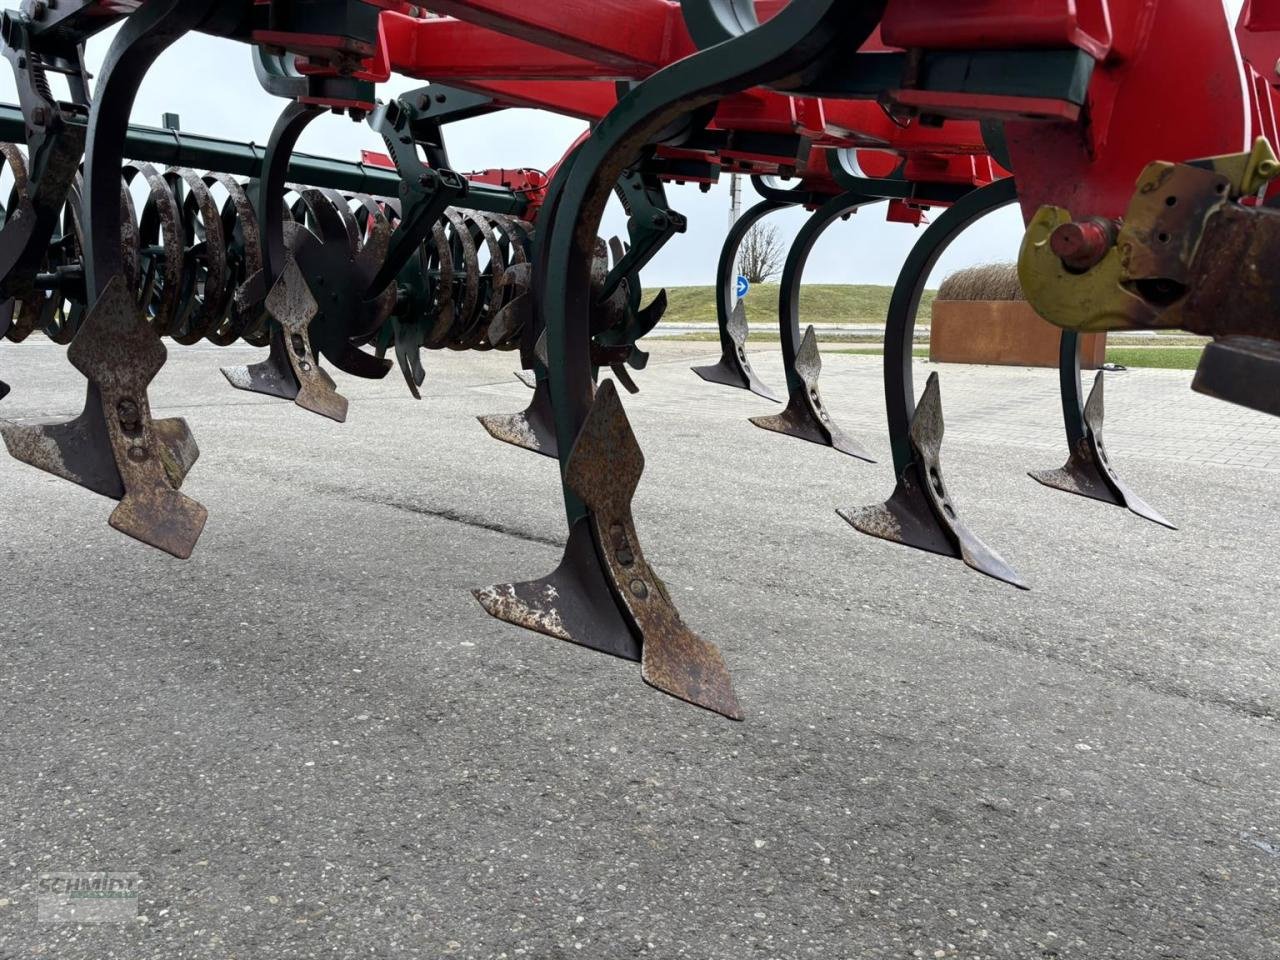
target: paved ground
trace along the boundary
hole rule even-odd
[[[204,452],[186,487],[212,514],[195,558],[170,561],[107,529],[108,503],[7,460],[0,461],[4,571],[0,657],[0,958],[675,958],[1215,958],[1273,960],[1280,952],[1280,593],[1276,588],[1280,431],[1275,423],[1189,393],[1186,372],[1135,371],[1109,379],[1109,445],[1129,481],[1183,528],[1171,533],[1120,511],[1038,487],[1024,473],[1062,461],[1052,372],[943,367],[947,478],[967,520],[1035,585],[1023,594],[946,561],[859,536],[833,510],[884,498],[892,471],[755,429],[745,420],[770,404],[700,382],[686,368],[709,355],[708,344],[664,344],[627,405],[649,458],[636,509],[647,550],[692,624],[724,649],[749,719],[734,725],[648,690],[635,668],[486,618],[468,588],[550,571],[563,533],[553,464],[488,439],[473,415],[518,408],[527,396],[504,357],[432,356],[428,398],[415,404],[396,382],[345,385],[354,403],[345,427],[227,388],[214,367],[251,351],[176,350],[153,396],[159,412],[188,416]],[[144,884],[139,918],[125,925],[73,926],[35,922],[39,874],[83,869],[140,871]],[[81,388],[51,346],[2,346],[0,374],[16,386],[0,413],[12,417],[72,412]],[[887,455],[875,358],[828,356],[825,398],[850,431]],[[756,365],[776,385],[781,374],[765,353]]]

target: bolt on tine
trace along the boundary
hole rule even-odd
[[[126,278],[119,179],[125,131],[140,79],[161,52],[204,20],[217,6],[216,0],[163,0],[149,4],[128,18],[113,42],[100,75],[90,116],[85,169],[86,206],[89,211],[85,274],[90,307],[68,351],[69,360],[88,380],[85,409],[77,419],[62,423],[29,425],[7,424],[0,431],[15,458],[120,501],[108,520],[112,528],[182,559],[190,556],[207,520],[206,508],[177,490],[199,453],[184,420],[153,420],[147,390],[168,354]]]
[[[717,271],[717,320],[722,358],[715,364],[691,368],[694,373],[707,382],[744,389],[773,402],[781,402],[775,393],[761,381],[752,368],[746,352],[746,345],[749,331],[745,301],[736,297],[737,260],[739,248],[752,227],[768,214],[790,205],[771,199],[766,199],[748,209],[732,227],[723,245]]]
[[[862,445],[847,435],[835,422],[822,399],[818,383],[822,365],[814,329],[811,324],[801,337],[799,319],[802,278],[809,256],[821,235],[831,226],[852,211],[869,202],[862,192],[847,192],[830,199],[809,218],[796,236],[787,257],[779,290],[779,328],[781,348],[789,395],[786,409],[780,415],[751,418],[752,423],[764,429],[823,445],[867,462],[876,462]]]
[[[900,476],[892,496],[883,504],[862,508],[839,509],[837,513],[856,529],[871,536],[941,555],[960,559],[972,569],[1025,590],[1029,587],[1005,560],[976,536],[959,520],[943,478],[939,456],[944,430],[938,374],[931,373],[914,416],[911,429],[913,460]]]
[[[495,618],[625,659],[641,662],[644,682],[671,695],[737,721],[744,717],[719,648],[697,636],[681,619],[665,587],[644,559],[631,512],[631,503],[644,466],[643,456],[611,379],[602,383],[566,465],[565,482],[589,507],[588,515],[573,524],[562,562],[551,576],[534,581],[499,585],[473,592],[480,604]]]
[[[262,270],[246,280],[241,295],[246,298],[260,297],[272,319],[268,358],[255,364],[221,368],[228,382],[237,389],[293,400],[300,407],[341,423],[345,422],[349,402],[338,393],[331,377],[321,368],[311,340],[310,325],[320,309],[299,268],[296,256],[303,245],[320,243],[309,229],[293,221],[285,223],[283,198],[290,157],[298,140],[310,122],[325,111],[320,107],[291,101],[283,110],[271,134],[265,156],[256,207],[258,219],[262,226]]]
[[[644,679],[657,688],[737,720],[742,714],[718,649],[697,637],[679,618],[667,592],[640,554],[630,502],[644,464],[612,380],[592,389],[596,371],[593,274],[597,271],[595,236],[617,179],[653,146],[674,121],[692,118],[705,126],[711,115],[704,109],[726,94],[759,84],[799,77],[815,56],[862,43],[872,33],[881,11],[824,0],[792,7],[758,27],[747,0],[731,0],[733,18],[702,0],[683,7],[695,39],[704,49],[631,88],[556,175],[548,193],[556,198],[554,222],[542,234],[542,259],[535,279],[541,319],[546,325],[549,371],[570,536],[564,561],[550,579],[483,590],[477,595],[494,615],[599,648],[640,638]],[[598,636],[576,632],[566,618],[582,618],[587,610],[605,612]]]
[[[1080,386],[1079,334],[1065,330],[1062,334],[1059,360],[1062,403],[1070,456],[1065,465],[1057,470],[1030,471],[1028,475],[1044,486],[1125,508],[1136,515],[1170,529],[1178,529],[1129,488],[1116,472],[1103,441],[1104,407],[1104,371],[1098,370],[1087,401],[1081,405]]]
[[[928,276],[947,246],[976,220],[1017,200],[1015,184],[1011,177],[974,190],[962,197],[926,229],[909,254],[893,291],[886,323],[884,374],[889,430],[896,476],[895,491],[885,503],[863,508],[843,508],[836,512],[859,531],[884,540],[959,559],[979,572],[1022,589],[1029,589],[1013,568],[962,523],[943,479],[940,455],[944,429],[938,373],[931,373],[918,405],[914,396],[911,349],[916,315]]]
[[[809,325],[791,364],[791,372],[801,380],[800,387],[791,391],[789,403],[781,414],[749,418],[750,422],[763,429],[826,446],[869,463],[876,463],[874,457],[859,443],[844,432],[834,421],[828,412],[819,391],[818,378],[821,368],[821,359],[813,326]]]

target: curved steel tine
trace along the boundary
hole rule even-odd
[[[1030,477],[1045,486],[1125,508],[1138,516],[1170,529],[1178,528],[1130,489],[1114,469],[1103,442],[1104,402],[1104,371],[1098,370],[1087,402],[1081,403],[1080,392],[1079,334],[1065,330],[1062,335],[1059,365],[1062,400],[1069,450],[1068,460],[1061,469],[1028,472]]]
[[[767,199],[748,209],[732,227],[723,245],[717,271],[717,318],[722,355],[716,364],[691,368],[693,372],[707,382],[744,389],[775,402],[781,402],[775,393],[758,378],[751,366],[746,353],[748,330],[745,302],[736,298],[737,257],[741,244],[754,225],[771,212],[785,208],[789,205],[776,200]]]
[[[650,149],[675,120],[690,120],[695,127],[709,123],[719,97],[760,84],[798,85],[805,68],[838,48],[856,48],[870,35],[883,10],[883,2],[852,5],[833,0],[789,5],[761,26],[684,59],[631,88],[557,173],[549,190],[554,220],[542,235],[540,265],[535,274],[539,318],[546,324],[548,367],[562,470],[566,512],[571,535],[587,524],[595,552],[581,550],[577,576],[556,572],[565,590],[603,578],[611,589],[612,608],[598,595],[562,594],[564,603],[544,590],[544,612],[570,611],[595,599],[608,616],[611,636],[623,623],[640,639],[645,681],[658,688],[734,719],[742,716],[718,650],[699,639],[682,623],[664,589],[641,560],[629,503],[643,463],[611,380],[593,391],[593,280],[596,234],[617,179]],[[709,0],[690,0],[681,7],[687,18],[712,17],[730,8],[745,16],[755,14],[749,0],[718,0],[714,11]],[[527,606],[494,602],[486,605],[494,614],[530,626]],[[481,592],[495,602],[520,597],[516,587]],[[555,625],[564,630],[563,613]]]
[[[85,170],[88,247],[85,266],[90,307],[67,355],[89,382],[84,413],[70,422],[31,426],[10,424],[0,428],[9,451],[19,459],[121,501],[108,519],[113,528],[182,559],[190,556],[207,520],[207,510],[177,489],[198,452],[184,420],[157,421],[152,418],[147,390],[166,359],[166,350],[136,300],[127,276],[127,254],[123,246],[119,175],[124,132],[137,91],[137,82],[161,52],[204,20],[217,5],[215,0],[156,0],[130,16],[113,41],[101,73],[90,117]]]
[[[550,577],[530,582],[495,586],[473,592],[484,608],[498,619],[623,658],[641,661],[644,682],[673,696],[736,720],[743,718],[722,654],[683,623],[661,580],[653,572],[642,554],[631,511],[631,502],[645,462],[611,380],[602,382],[566,466],[565,482],[590,508],[588,515],[573,525],[562,563]]]
[[[917,406],[912,381],[912,344],[915,319],[924,286],[935,263],[951,242],[978,218],[1018,200],[1012,178],[995,182],[965,195],[930,225],[910,252],[893,292],[886,324],[885,385],[891,442],[897,481],[893,495],[886,503],[870,507],[837,510],[840,516],[861,532],[890,541],[963,560],[970,568],[1023,589],[1028,588],[1014,570],[961,522],[943,480],[940,458],[943,424],[938,375],[933,372]]]
[[[809,218],[796,237],[788,254],[779,291],[779,328],[782,356],[788,387],[788,404],[782,415],[751,418],[751,423],[766,429],[832,448],[867,462],[875,462],[863,446],[852,439],[837,426],[822,400],[818,384],[821,362],[813,326],[809,326],[801,338],[799,322],[800,296],[804,268],[815,244],[825,230],[869,200],[861,194],[847,193],[831,199]]]
[[[222,368],[223,375],[236,388],[294,400],[300,407],[343,423],[349,404],[337,391],[333,380],[320,366],[311,341],[310,324],[320,310],[296,261],[301,249],[308,244],[320,246],[313,233],[302,224],[294,221],[284,222],[283,197],[289,158],[304,129],[324,110],[314,105],[291,103],[284,108],[271,134],[259,187],[257,209],[263,232],[261,271],[248,279],[239,295],[251,300],[262,294],[265,307],[275,322],[271,325],[269,357],[254,365]],[[338,211],[331,211],[334,224],[345,233],[347,228]]]
[[[639,393],[639,388],[635,383],[625,365],[619,364],[611,364],[610,369],[617,381],[623,385],[627,392],[634,395]]]

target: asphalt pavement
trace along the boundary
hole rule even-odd
[[[1180,527],[1171,532],[1118,509],[1040,487],[1025,475],[1065,460],[1053,370],[916,366],[940,370],[948,430],[942,462],[961,517],[1033,585],[1025,594],[950,561],[861,536],[834,511],[884,500],[892,488],[878,358],[824,355],[826,405],[881,461],[873,465],[753,427],[746,418],[777,409],[757,397],[703,383],[688,368],[711,360],[715,344],[663,342],[625,404],[648,459],[634,511],[643,545],[690,625],[722,648],[748,719],[734,724],[647,688],[637,667],[489,619],[470,588],[549,573],[565,536],[555,464],[489,438],[475,415],[518,410],[529,398],[506,355],[432,354],[423,401],[412,401],[395,373],[383,383],[340,382],[352,405],[344,426],[227,386],[216,366],[256,359],[252,349],[175,348],[151,395],[158,416],[186,416],[203,451],[184,488],[211,513],[194,558],[176,562],[109,529],[110,502],[6,458],[0,459],[0,959],[102,960],[106,958],[695,958],[699,960],[929,958],[1272,960],[1280,956],[1280,599],[1275,533],[1280,512],[1280,431],[1275,422],[1189,392],[1189,371],[1130,371],[1107,379],[1107,444],[1125,480]],[[73,415],[82,403],[83,382],[56,347],[0,344],[0,376],[15,387],[0,409],[6,419]],[[137,874],[139,898],[121,923],[41,921],[41,877],[66,870]],[[783,382],[772,348],[764,344],[754,363],[772,385]]]

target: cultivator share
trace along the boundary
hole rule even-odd
[[[1280,214],[1275,209],[1280,0],[1250,0],[1234,25],[1216,0],[956,0],[439,0],[27,0],[3,14],[3,44],[18,85],[19,104],[0,109],[0,146],[12,180],[0,234],[2,364],[22,362],[12,345],[41,335],[61,344],[87,382],[84,412],[67,423],[2,422],[11,456],[114,500],[112,527],[182,559],[193,553],[207,512],[181,488],[199,453],[186,422],[153,412],[147,393],[172,344],[247,342],[266,351],[260,363],[223,369],[231,386],[283,399],[338,422],[347,416],[341,377],[383,378],[397,365],[415,397],[428,374],[423,350],[513,350],[535,393],[526,411],[481,418],[492,436],[559,461],[567,521],[565,557],[550,576],[475,591],[486,611],[511,623],[640,663],[649,685],[731,718],[743,716],[720,651],[685,624],[643,552],[630,505],[645,464],[618,392],[648,360],[639,343],[662,319],[664,294],[645,302],[639,271],[687,225],[666,198],[669,183],[711,184],[727,173],[750,175],[762,199],[730,230],[719,265],[720,359],[699,376],[777,401],[746,360],[746,309],[732,294],[737,249],[751,225],[785,206],[812,210],[786,261],[777,311],[786,379],[782,412],[753,418],[757,426],[871,461],[863,445],[834,422],[819,392],[821,364],[812,326],[802,333],[798,301],[807,255],[829,225],[886,199],[890,220],[918,227],[937,209],[903,266],[888,315],[884,376],[896,488],[884,504],[838,510],[857,531],[954,558],[1019,587],[1016,571],[962,522],[939,463],[944,421],[936,372],[917,399],[910,368],[914,318],[929,272],[949,243],[986,212],[1018,202],[1029,226],[1018,266],[1028,301],[1061,331],[1061,393],[1069,456],[1064,468],[1031,473],[1037,481],[1169,524],[1118,477],[1103,441],[1103,374],[1083,397],[1077,347],[1080,332],[1175,326],[1213,337],[1194,380],[1198,391],[1280,415],[1280,282],[1269,270],[1280,253]],[[128,123],[138,88],[159,53],[192,30],[246,43],[261,84],[283,108],[265,148]],[[591,129],[552,170],[455,171],[445,143],[451,122],[526,105],[590,120]],[[388,154],[345,163],[294,151],[307,124],[328,110],[373,127]],[[86,74],[82,45],[97,32],[119,26],[98,77]],[[616,193],[629,215],[627,238],[598,238],[603,209]],[[382,102],[376,87],[395,73],[426,81],[420,91]]]

